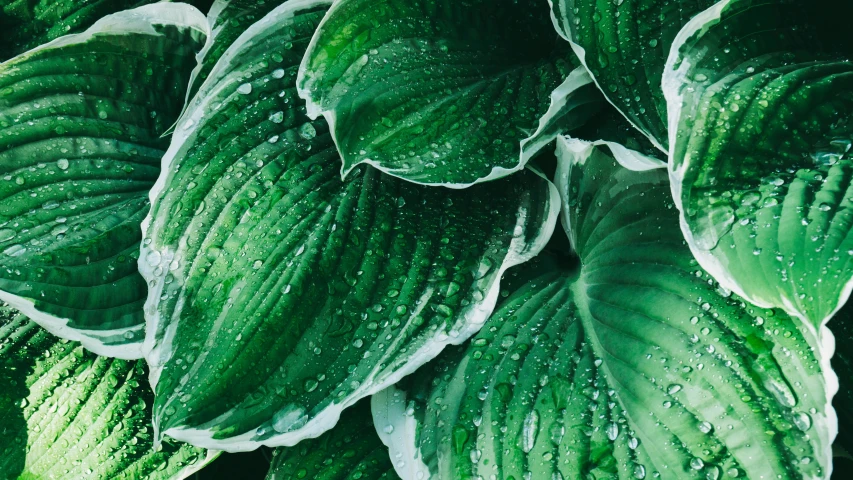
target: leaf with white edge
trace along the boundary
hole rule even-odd
[[[308,439],[293,447],[283,447],[275,450],[267,480],[296,480],[301,479],[336,480],[399,480],[388,454],[388,450],[380,440],[376,432],[370,410],[370,400],[363,400],[351,408],[346,410],[335,428],[315,439]]]
[[[663,79],[669,106],[670,138],[669,168],[675,202],[681,212],[682,230],[698,262],[724,286],[758,306],[781,308],[818,330],[844,302],[853,287],[853,162],[850,151],[853,141],[853,64],[844,53],[833,53],[834,47],[853,52],[850,46],[836,40],[837,30],[824,21],[837,2],[812,1],[726,0],[697,16],[678,35]]]
[[[120,11],[154,3],[157,0],[111,0],[107,1],[91,0],[0,0],[0,27],[4,33],[3,41],[0,45],[0,61],[6,60],[62,36],[83,31],[103,17]],[[184,2],[206,10],[212,0],[189,0]]]
[[[200,61],[191,79],[190,96],[196,93],[207,78],[215,65],[230,46],[247,28],[258,21],[275,8],[284,3],[287,0],[215,0],[208,14],[208,19],[211,29],[211,37],[200,54]]]
[[[342,174],[346,176],[360,163],[370,164],[389,174],[417,183],[462,188],[518,172],[541,147],[554,139],[559,132],[581,124],[600,107],[600,99],[591,80],[568,47],[555,34],[544,6],[512,0],[383,0],[336,0],[311,41],[297,80],[301,97],[307,100],[310,117],[325,116],[343,161]]]
[[[150,421],[153,396],[146,382],[145,362],[100,357],[84,350],[79,343],[59,339],[7,305],[0,305],[0,432],[0,479],[105,480],[175,480],[187,478],[214,458],[217,454],[184,444],[166,443],[155,449]]]
[[[152,192],[153,208],[145,223],[140,269],[151,287],[145,315],[148,321],[145,350],[156,394],[154,426],[163,434],[201,446],[235,451],[267,446],[288,446],[332,428],[345,407],[391,384],[437,355],[448,344],[462,342],[479,329],[494,307],[503,270],[534,257],[549,240],[559,213],[559,198],[554,185],[532,171],[521,172],[513,178],[460,191],[425,187],[385,175],[370,166],[357,167],[343,182],[338,173],[340,162],[325,120],[310,121],[297,94],[295,81],[302,55],[329,4],[320,0],[284,3],[246,31],[223,56],[177,126],[162,175]]]
[[[195,54],[203,43],[207,27],[204,16],[190,5],[163,3],[117,13],[100,20],[84,33],[65,36],[0,65],[0,264],[0,297],[56,335],[80,342],[98,354],[123,358],[140,358],[144,329],[143,305],[148,291],[136,265],[141,237],[140,224],[149,209],[148,192],[159,175],[160,163],[169,141],[160,137],[180,113]]]
[[[666,104],[661,86],[661,78],[671,43],[681,28],[694,16],[714,4],[716,0],[550,0],[555,28],[571,43],[572,48],[610,102],[660,149],[666,152],[667,138],[667,115]]]
[[[373,396],[372,404],[377,431],[389,424],[391,433],[382,436],[402,478],[664,479],[828,479],[835,419],[828,399],[834,378],[814,336],[781,311],[756,309],[720,288],[696,264],[679,231],[664,168],[635,173],[618,165],[607,149],[584,142],[559,140],[561,162],[557,180],[564,202],[569,231],[579,258],[572,266],[536,260],[511,271],[507,279],[509,294],[466,348],[448,352],[409,380]]]

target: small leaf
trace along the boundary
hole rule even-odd
[[[99,357],[86,351],[77,343],[57,338],[6,305],[0,307],[0,427],[0,474],[3,478],[73,480],[83,479],[108,480],[124,479],[175,480],[187,478],[216,457],[216,453],[181,444],[167,442],[155,449],[150,421],[153,395],[148,388],[144,362]]]
[[[151,288],[146,310],[150,323],[145,347],[156,395],[154,423],[159,432],[197,445],[242,451],[262,445],[288,446],[332,428],[344,408],[390,384],[436,356],[446,344],[461,343],[480,328],[497,300],[499,278],[505,269],[535,256],[551,236],[558,214],[558,196],[553,184],[529,170],[506,182],[496,182],[459,192],[425,187],[384,175],[369,166],[360,166],[342,182],[338,173],[340,161],[325,120],[310,121],[296,93],[295,79],[302,55],[327,6],[321,3],[292,2],[281,5],[249,29],[223,56],[177,126],[146,222],[140,268]]]
[[[302,65],[298,82],[300,95],[308,101],[310,117],[325,116],[331,126],[332,136],[343,159],[343,175],[349,174],[359,164],[370,164],[389,174],[417,183],[460,188],[506,176],[523,168],[532,155],[562,131],[582,124],[600,105],[599,98],[584,69],[573,71],[579,64],[568,46],[561,43],[551,27],[547,10],[512,0],[475,0],[462,3],[454,0],[395,0],[379,3],[369,0],[336,0],[313,38]]]
[[[106,16],[84,33],[65,36],[0,65],[0,263],[0,297],[50,331],[67,339],[78,340],[96,353],[128,359],[141,357],[140,347],[144,333],[143,305],[147,288],[136,267],[141,234],[139,225],[148,210],[148,192],[158,176],[161,158],[169,142],[159,137],[179,115],[195,53],[201,47],[207,28],[204,17],[189,5],[161,3]]]
[[[584,142],[560,139],[558,187],[563,194],[566,223],[580,262],[566,265],[542,256],[508,273],[506,282],[509,295],[467,346],[448,351],[408,381],[373,396],[374,423],[392,425],[391,434],[382,435],[401,478],[651,479],[827,478],[831,465],[830,444],[835,433],[834,414],[828,402],[832,386],[824,347],[796,320],[779,311],[756,309],[718,286],[697,266],[680,235],[664,169],[632,172],[618,165],[607,149]]]

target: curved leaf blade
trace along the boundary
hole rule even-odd
[[[0,438],[0,478],[75,480],[82,478],[102,480],[125,479],[177,480],[188,477],[215,458],[216,453],[186,445],[165,443],[155,450],[149,424],[154,394],[147,388],[145,363],[100,357],[86,351],[77,343],[57,338],[15,310],[4,305],[0,307],[0,415],[3,434]]]
[[[545,10],[533,8],[529,2],[476,0],[472,2],[397,0],[377,3],[369,0],[336,0],[313,38],[303,62],[298,82],[301,97],[307,100],[310,117],[325,116],[343,161],[342,175],[348,175],[358,164],[369,164],[389,174],[417,183],[458,188],[503,177],[522,169],[535,152],[559,133],[552,122],[559,119],[561,130],[582,124],[599,106],[599,100],[584,70],[574,71],[578,62],[568,47],[557,42]]]
[[[394,387],[373,397],[374,418],[381,433],[385,424],[394,426],[384,440],[394,454],[403,457],[397,472],[407,480],[423,472],[438,478],[593,478],[640,479],[827,478],[831,467],[830,449],[835,421],[822,368],[829,364],[815,338],[782,312],[756,309],[714,285],[709,276],[697,268],[677,229],[664,169],[633,172],[620,167],[606,149],[589,144],[571,149],[561,138],[561,167],[557,179],[564,198],[573,243],[581,265],[566,266],[542,261],[516,268],[510,294],[466,348],[443,354],[430,373],[414,377],[404,391]]]
[[[107,15],[153,3],[155,0],[119,0],[101,1],[57,0],[4,0],[0,5],[0,26],[4,33],[4,40],[0,48],[0,61],[4,61],[65,35],[82,32]],[[210,6],[211,0],[191,0],[184,2],[205,10]]]
[[[848,154],[853,136],[850,120],[853,109],[853,65],[843,53],[832,53],[844,44],[826,39],[831,29],[821,27],[826,11],[819,2],[726,1],[700,14],[683,29],[673,47],[664,79],[669,109],[671,143],[670,175],[685,237],[699,263],[723,285],[757,305],[784,309],[818,330],[846,300],[853,285],[853,186],[853,163]]]
[[[254,0],[215,0],[208,14],[208,20],[211,30],[211,36],[205,47],[199,55],[200,61],[193,74],[189,91],[190,98],[197,92],[221,57],[246,29],[287,0],[270,0],[261,2]]]
[[[670,46],[681,28],[694,16],[714,4],[716,0],[626,0],[622,1],[600,0],[548,0],[552,8],[552,17],[558,32],[569,41],[574,51],[609,101],[660,150],[667,151],[667,114],[666,103],[661,86],[661,80]]]
[[[179,115],[195,52],[202,44],[207,26],[201,13],[186,4],[159,4],[114,14],[99,21],[84,33],[65,36],[0,65],[0,255],[4,268],[0,270],[0,297],[52,332],[63,337],[81,342],[96,353],[124,358],[139,358],[144,328],[143,306],[147,288],[135,265],[141,236],[139,225],[148,210],[147,192],[158,176],[160,160],[169,142],[159,137]]]
[[[251,449],[261,445],[288,446],[332,428],[344,408],[390,384],[434,357],[446,344],[463,342],[481,326],[496,302],[499,278],[505,269],[533,257],[547,242],[559,213],[556,187],[531,171],[521,173],[511,182],[500,182],[460,192],[418,186],[361,166],[343,182],[337,173],[339,158],[324,120],[310,121],[296,93],[295,79],[304,50],[329,5],[326,1],[284,3],[244,33],[225,55],[179,123],[160,178],[152,192],[153,208],[145,223],[140,268],[151,288],[145,314],[149,322],[145,348],[155,392],[155,427],[161,433],[196,444],[234,451]],[[289,42],[293,49],[275,48]]]
[[[380,440],[374,428],[369,401],[364,400],[346,411],[335,428],[315,439],[308,439],[293,447],[279,448],[275,450],[267,480],[293,480],[305,478],[311,479],[338,480],[360,479],[365,480],[398,480],[385,446]]]

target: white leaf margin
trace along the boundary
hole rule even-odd
[[[513,238],[502,263],[495,273],[483,279],[486,294],[481,302],[471,304],[458,318],[449,335],[439,328],[433,339],[414,351],[405,367],[383,377],[378,367],[362,382],[361,386],[339,402],[331,405],[301,428],[291,432],[278,434],[261,441],[254,440],[255,431],[224,439],[214,439],[215,426],[233,414],[228,412],[198,428],[172,428],[164,431],[160,430],[158,418],[154,417],[155,445],[166,436],[200,447],[231,452],[251,451],[260,447],[294,446],[301,440],[318,437],[335,426],[345,408],[394,384],[437,356],[448,345],[459,345],[479,331],[494,309],[500,292],[500,279],[507,269],[532,259],[546,246],[555,229],[560,210],[560,197],[556,186],[538,171],[530,169],[547,183],[549,196],[546,220],[531,243],[525,243],[521,237]],[[288,0],[247,29],[228,49],[219,60],[180,119],[168,150],[162,161],[161,174],[149,194],[152,205],[167,187],[172,171],[180,158],[198,136],[200,126],[213,98],[220,92],[245,81],[244,72],[233,68],[240,54],[259,36],[279,28],[283,22],[301,10],[331,4],[330,0]],[[152,241],[142,243],[138,269],[149,285],[149,294],[145,305],[146,333],[142,351],[150,369],[149,382],[155,391],[165,363],[170,360],[175,350],[173,343],[179,324],[163,318],[157,307],[166,285],[163,277],[153,274],[157,265],[169,265],[180,252],[169,246],[159,245]],[[568,94],[576,90],[570,87],[580,82],[580,86],[588,84],[581,70],[566,80],[576,82],[566,87]],[[148,239],[153,218],[150,212],[142,223],[143,238]],[[527,215],[523,208],[516,213],[518,227],[524,227]],[[179,318],[186,299],[180,298],[171,318]],[[194,369],[209,352],[203,352],[195,362]],[[149,262],[149,255],[160,257],[156,265]],[[171,286],[180,286],[183,280],[176,277]]]

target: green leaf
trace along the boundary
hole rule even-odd
[[[345,412],[335,428],[315,439],[307,439],[293,447],[276,449],[267,480],[321,479],[326,480],[392,480],[399,479],[395,472],[388,454],[388,450],[380,440],[374,428],[369,400],[363,400]]]
[[[558,186],[564,199],[566,226],[579,261],[569,266],[542,257],[508,274],[508,296],[466,348],[446,353],[403,388],[393,387],[373,397],[374,420],[402,478],[469,478],[722,479],[745,478],[812,479],[827,478],[831,467],[830,444],[835,433],[834,414],[827,401],[832,379],[822,375],[829,370],[824,348],[792,318],[779,311],[756,309],[717,286],[695,263],[680,234],[664,168],[635,173],[619,166],[606,148],[579,141],[560,139]]]
[[[146,286],[136,267],[141,237],[140,223],[148,211],[148,192],[157,178],[168,140],[160,137],[180,113],[195,53],[202,45],[207,27],[204,17],[189,5],[168,3],[142,7],[105,17],[84,33],[66,36],[0,64],[0,263],[0,297],[56,335],[81,342],[96,353],[128,359],[141,357]]]
[[[211,27],[211,36],[201,55],[202,60],[196,68],[191,79],[190,97],[196,93],[207,78],[215,65],[226,51],[240,36],[246,29],[287,0],[216,0],[213,5],[208,15],[208,21]]]
[[[0,478],[28,480],[44,479],[65,480],[93,479],[114,480],[161,480],[186,478],[214,459],[217,454],[183,444],[165,443],[155,450],[150,422],[153,395],[147,385],[144,362],[99,357],[83,349],[79,343],[59,339],[7,305],[1,305],[0,311],[0,432]]]
[[[825,21],[830,4],[802,0],[785,2],[726,0],[696,17],[679,33],[663,79],[669,105],[670,137],[670,175],[685,237],[700,264],[727,288],[759,306],[781,308],[818,330],[845,301],[853,287],[853,162],[849,152],[853,140],[853,65],[845,55],[831,50],[845,45],[835,40],[835,31]]]
[[[661,86],[661,79],[670,46],[678,31],[690,18],[714,4],[716,0],[550,0],[555,27],[569,43],[609,101],[659,148],[666,152],[667,138],[667,115],[666,104]]]
[[[153,3],[157,0],[0,0],[0,26],[4,33],[3,41],[0,45],[0,61],[5,60],[46,43],[64,35],[81,32],[103,17],[123,10]],[[184,2],[206,10],[209,6],[211,0],[191,0]]]
[[[582,124],[599,106],[599,98],[584,69],[574,70],[578,61],[551,29],[547,10],[512,0],[476,0],[465,2],[450,0],[390,0],[378,3],[371,0],[336,0],[311,42],[301,68],[298,83],[301,97],[307,100],[310,117],[325,116],[343,161],[342,175],[347,175],[359,164],[369,164],[389,174],[417,183],[461,188],[505,176],[522,169],[537,150],[555,138],[558,132]]]
[[[550,237],[560,209],[556,187],[529,170],[506,182],[495,182],[463,191],[423,187],[388,176],[368,166],[357,167],[343,182],[338,174],[339,158],[324,120],[310,121],[296,91],[295,81],[302,55],[329,5],[326,1],[284,3],[246,31],[226,53],[178,124],[145,226],[140,268],[151,288],[146,310],[149,326],[145,349],[156,393],[155,426],[159,432],[197,445],[234,451],[268,446],[288,446],[332,428],[344,408],[392,383],[434,357],[448,343],[460,343],[478,330],[495,305],[501,272],[536,255]]]

